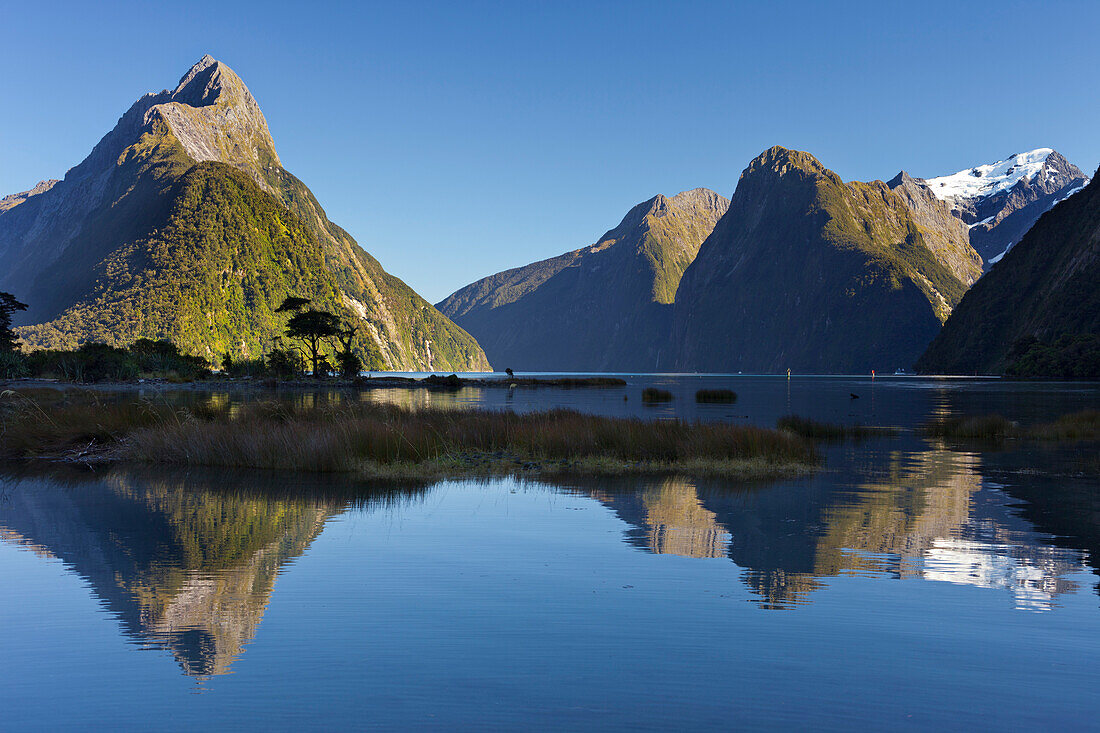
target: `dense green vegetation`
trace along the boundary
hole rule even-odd
[[[245,85],[229,68],[207,59],[188,89],[142,98],[66,180],[0,214],[0,281],[20,287],[16,295],[31,304],[20,335],[32,349],[73,349],[89,340],[120,347],[138,338],[166,339],[217,364],[227,353],[231,361],[259,359],[285,325],[271,313],[289,292],[310,298],[318,309],[357,320],[350,346],[329,355],[354,354],[370,369],[489,369],[489,364],[473,338],[438,312],[358,246],[352,237],[330,221],[308,187],[281,167],[266,125]],[[197,145],[219,160],[199,162],[187,151]],[[350,373],[354,364],[345,358],[339,366]]]
[[[189,381],[210,376],[210,364],[206,359],[182,354],[174,344],[165,340],[138,339],[126,349],[96,342],[88,342],[73,350],[44,349],[28,353],[12,352],[5,357],[0,356],[0,378],[13,378],[28,377],[56,379],[78,383],[131,380],[143,377],[150,378],[155,377],[178,381]]]
[[[1063,201],[1042,216],[1031,230],[967,293],[916,366],[921,373],[969,374],[978,373],[1033,377],[1096,378],[1100,373],[1096,343],[1100,335],[1100,210],[1100,177],[1096,177],[1084,190]]]
[[[1100,334],[1062,335],[1052,342],[1044,342],[1032,336],[1017,340],[1008,354],[1005,375],[1016,377],[1042,377],[1066,379],[1100,379]]]
[[[177,183],[171,211],[163,227],[146,238],[114,251],[100,266],[101,276],[93,294],[50,323],[25,330],[28,340],[45,347],[72,348],[83,339],[118,345],[140,338],[169,339],[188,352],[201,354],[213,362],[227,352],[235,356],[258,356],[284,326],[273,312],[288,293],[303,294],[333,310],[341,307],[338,291],[324,276],[324,257],[314,238],[295,217],[245,175],[222,163],[202,163],[192,168]]]

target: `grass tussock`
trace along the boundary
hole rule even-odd
[[[176,409],[139,402],[94,403],[73,401],[44,408],[23,397],[21,404],[0,415],[0,454],[9,457],[95,452],[104,459],[168,464],[327,472],[353,472],[381,478],[413,478],[531,472],[569,474],[680,473],[747,478],[791,474],[808,470],[820,460],[812,445],[796,436],[772,430],[744,426],[599,417],[566,410],[530,413],[429,409],[411,411],[390,405],[351,403],[305,408],[282,402],[259,402],[230,411],[216,407]]]
[[[1067,442],[1100,440],[1100,410],[1086,410],[1063,416],[1052,422],[1029,426],[1021,426],[1000,415],[965,416],[950,418],[925,425],[921,432],[927,436],[946,440],[967,441],[1002,442],[1010,439]]]
[[[641,398],[644,403],[654,403],[669,402],[673,400],[673,396],[670,391],[657,388],[646,388],[642,390]]]
[[[812,440],[859,440],[873,437],[896,436],[898,432],[897,428],[885,427],[872,427],[860,425],[846,425],[817,421],[795,415],[787,415],[777,420],[777,429],[791,433]]]
[[[734,403],[737,399],[737,395],[734,391],[726,389],[705,389],[696,391],[695,398],[696,403]]]

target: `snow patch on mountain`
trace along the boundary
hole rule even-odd
[[[925,180],[926,184],[937,198],[947,201],[957,198],[978,198],[1009,190],[1023,179],[1030,179],[1042,172],[1047,159],[1054,151],[1050,148],[1039,148],[1028,152],[1016,154],[1005,160],[960,171],[954,174]],[[1047,168],[1046,175],[1054,175],[1058,173],[1052,168]]]

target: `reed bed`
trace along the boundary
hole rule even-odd
[[[737,399],[737,395],[734,391],[726,389],[705,389],[696,391],[695,398],[696,403],[734,403]]]
[[[657,388],[646,388],[642,390],[641,398],[644,403],[652,403],[669,402],[673,400],[673,395],[670,391]]]
[[[894,436],[898,435],[898,429],[891,427],[874,427],[859,425],[846,425],[817,421],[795,415],[787,415],[777,420],[777,429],[791,433],[812,440],[834,441],[839,440],[860,440],[873,437]]]
[[[1021,426],[1000,415],[965,416],[950,418],[925,425],[921,430],[924,435],[948,440],[967,441],[1001,442],[1011,439],[1067,442],[1100,440],[1100,410],[1086,410],[1063,416],[1052,422],[1029,426]]]
[[[255,403],[230,412],[216,407],[177,409],[137,402],[56,405],[47,411],[27,404],[3,418],[0,452],[9,457],[58,454],[77,449],[87,455],[96,444],[101,459],[152,463],[327,472],[355,472],[381,477],[413,477],[527,472],[597,474],[667,472],[748,477],[801,473],[820,462],[812,445],[798,437],[774,430],[732,425],[599,417],[566,410],[519,414],[508,412],[434,409],[408,410],[390,405],[351,403],[306,408],[275,401]]]

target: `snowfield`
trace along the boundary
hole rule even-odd
[[[1005,160],[960,171],[955,174],[927,179],[926,183],[934,194],[941,200],[948,201],[958,198],[970,199],[981,198],[1010,189],[1023,179],[1030,179],[1042,172],[1047,159],[1053,151],[1051,148],[1041,148],[1031,151],[1014,155]],[[1052,169],[1047,169],[1046,175],[1053,175],[1059,173]]]

